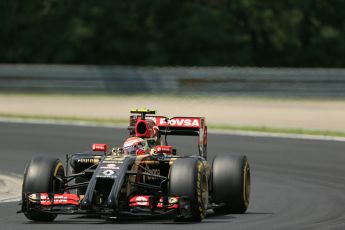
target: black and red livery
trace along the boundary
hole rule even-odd
[[[225,154],[216,156],[210,164],[207,160],[207,125],[204,117],[178,117],[168,118],[164,116],[156,116],[154,111],[145,109],[131,110],[129,130],[129,138],[142,138],[148,146],[144,151],[138,151],[134,154],[126,154],[122,147],[115,148],[108,150],[107,144],[92,144],[93,152],[67,154],[65,168],[59,159],[42,156],[35,156],[26,166],[23,182],[21,212],[29,219],[33,221],[52,221],[60,214],[74,214],[97,215],[107,218],[116,218],[156,216],[164,215],[172,217],[176,221],[201,221],[206,215],[207,209],[212,209],[218,213],[244,213],[249,205],[250,183],[250,169],[246,156]],[[198,149],[199,155],[192,156],[187,153],[179,154],[167,141],[168,135],[198,136]]]

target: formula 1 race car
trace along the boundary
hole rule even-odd
[[[244,213],[249,205],[250,183],[250,169],[246,156],[218,155],[210,165],[207,161],[207,127],[204,117],[175,117],[170,119],[163,116],[156,116],[154,111],[146,109],[137,109],[131,111],[129,130],[129,136],[122,146],[114,148],[109,151],[106,144],[92,144],[93,152],[68,154],[65,168],[59,159],[42,156],[33,157],[26,167],[23,180],[21,211],[28,219],[35,221],[53,221],[58,214],[69,214],[98,215],[105,218],[116,219],[132,216],[141,217],[166,215],[171,217],[176,221],[200,221],[205,217],[207,209],[212,209],[217,213]],[[199,156],[181,156],[167,141],[168,135],[198,136]]]

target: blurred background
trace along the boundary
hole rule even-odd
[[[45,155],[65,159],[65,154],[89,150],[92,143],[106,143],[110,146],[121,146],[127,135],[129,109],[144,107],[157,110],[159,115],[172,116],[205,116],[209,128],[208,145],[209,161],[217,154],[246,154],[250,162],[252,175],[252,191],[250,208],[247,215],[210,216],[203,224],[170,225],[161,220],[154,224],[138,222],[134,223],[119,222],[117,229],[149,229],[209,229],[211,223],[213,229],[261,229],[345,229],[345,156],[345,25],[345,0],[116,0],[0,0],[0,229],[47,229],[47,224],[36,225],[25,220],[23,215],[16,215],[22,184],[21,177],[26,164],[33,155]],[[68,229],[93,229],[97,220],[77,217],[59,217],[57,225],[49,225],[49,229],[61,229],[61,223]],[[180,153],[197,154],[197,140],[184,137],[172,138],[172,143]],[[109,229],[109,222],[98,225],[98,229]],[[2,201],[16,201],[11,204]]]
[[[262,1],[246,0],[219,0],[189,1],[149,0],[115,1],[107,0],[95,3],[94,1],[45,0],[37,1],[2,0],[0,4],[1,10],[0,26],[1,30],[0,61],[8,63],[28,63],[114,65],[157,66],[239,66],[295,67],[344,67],[345,46],[344,42],[345,28],[343,11],[345,4],[342,0],[327,1],[319,0],[286,0],[282,1],[266,0]]]
[[[206,116],[211,124],[218,128],[264,131],[268,129],[288,129],[334,131],[343,136],[345,110],[345,41],[344,1],[303,0],[266,1],[239,0],[175,1],[161,0],[105,1],[35,0],[24,1],[14,0],[3,0],[0,4],[0,71],[0,115],[4,118],[27,118],[125,122],[131,107],[149,107],[171,116],[182,114]]]

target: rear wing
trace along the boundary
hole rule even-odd
[[[145,118],[151,120],[155,123],[158,128],[161,135],[170,135],[193,136],[199,136],[198,143],[199,154],[206,159],[207,155],[207,128],[206,121],[204,117],[178,117],[168,118],[164,116],[146,115]],[[130,115],[130,122],[129,131],[133,130],[139,117],[141,119],[141,115]]]

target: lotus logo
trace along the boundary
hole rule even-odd
[[[110,176],[114,174],[114,171],[110,170],[107,170],[103,171],[103,174],[107,176]]]

